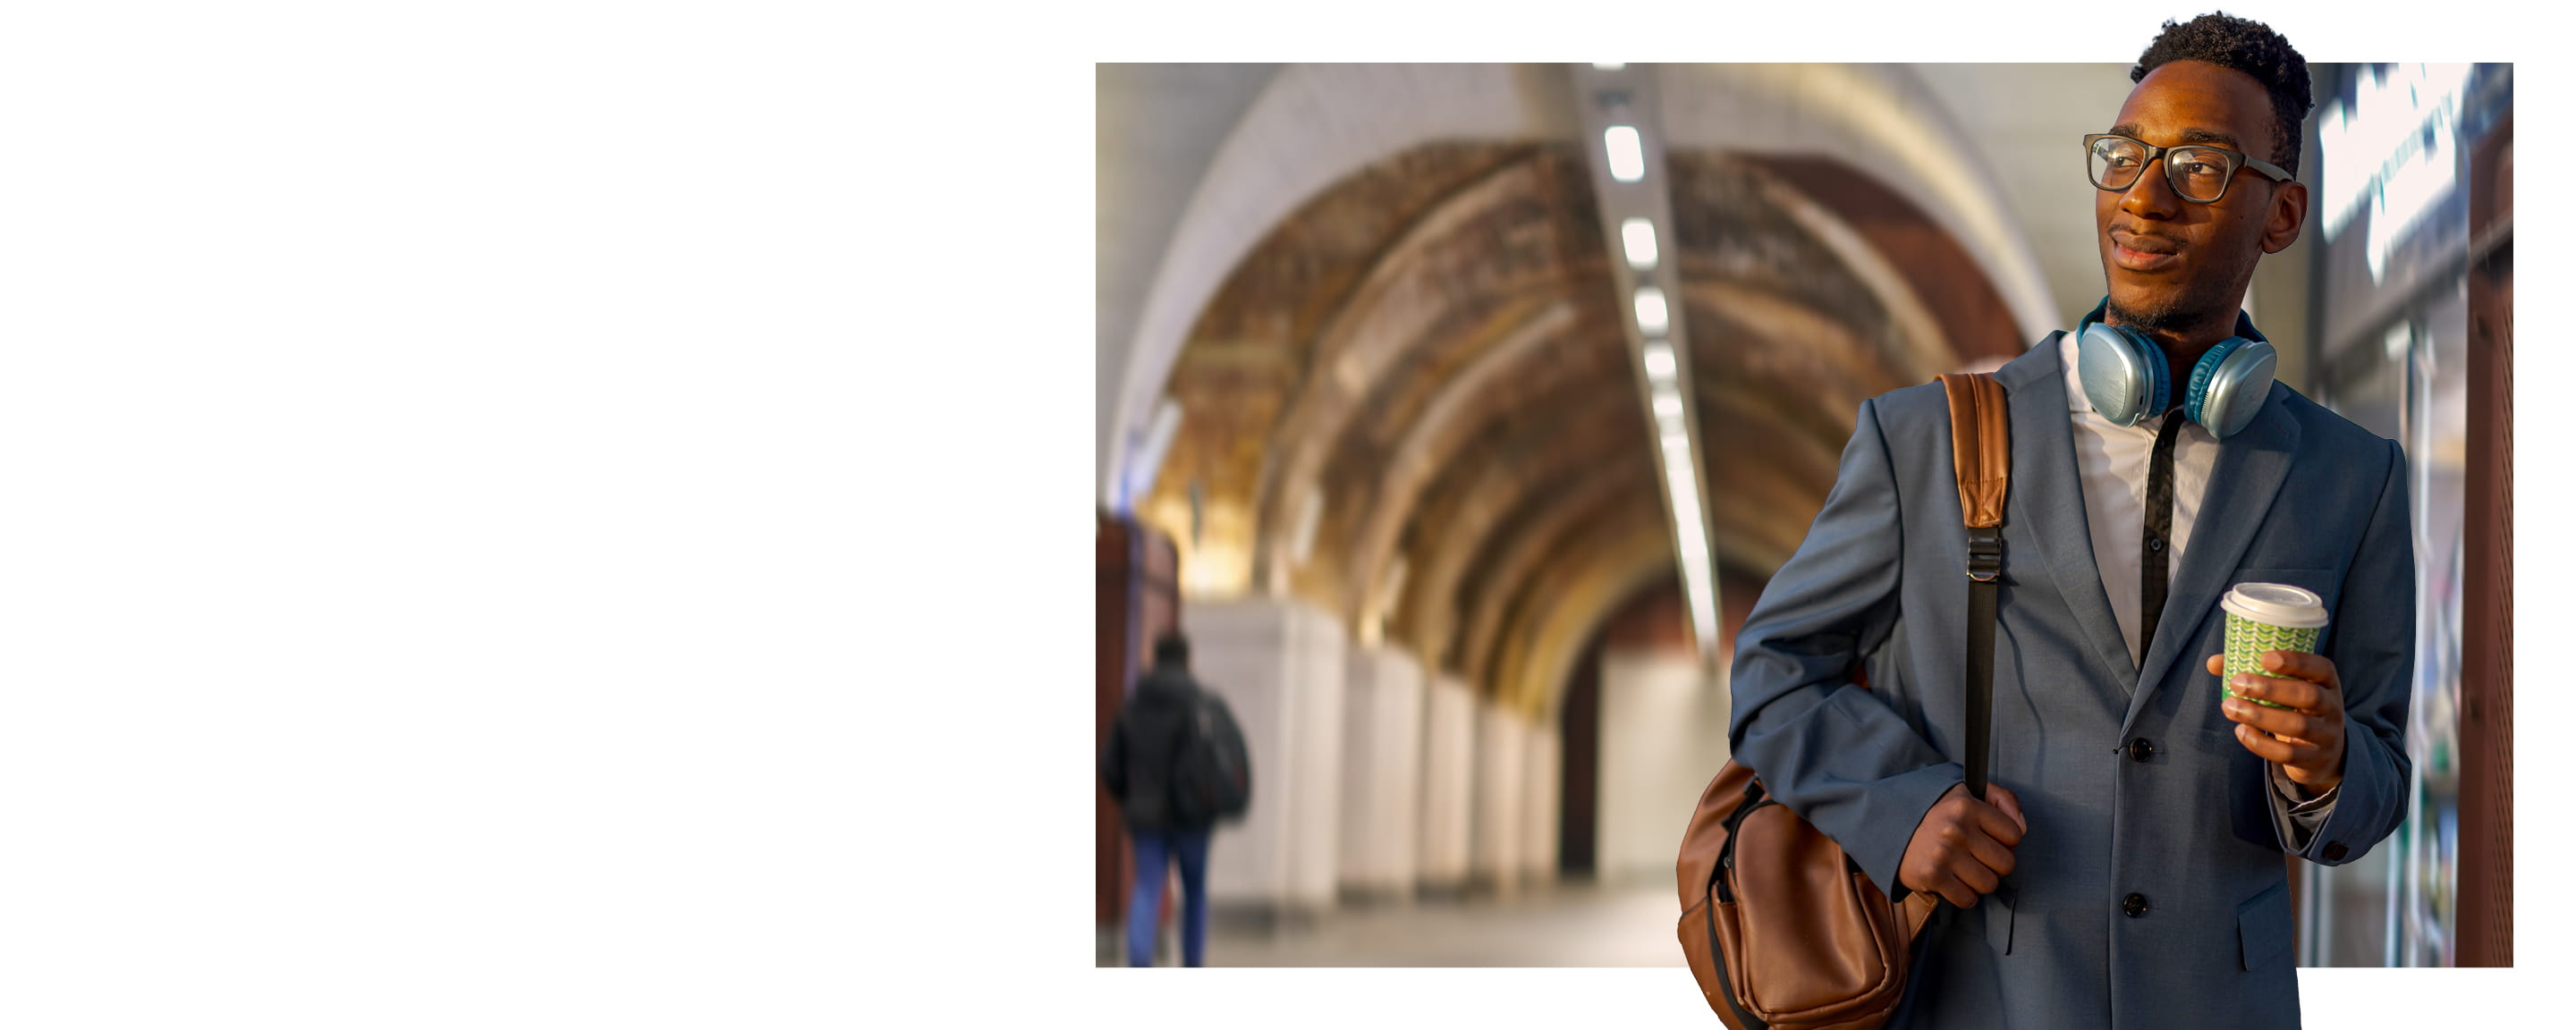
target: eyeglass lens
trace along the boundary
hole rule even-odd
[[[2178,146],[2162,154],[2170,185],[2185,199],[2202,202],[2211,202],[2221,196],[2234,169],[2231,156],[2224,150],[2210,147]],[[2132,140],[2109,138],[2097,140],[2090,151],[2090,169],[2094,183],[2103,189],[2124,190],[2133,185],[2144,164],[2147,149]]]

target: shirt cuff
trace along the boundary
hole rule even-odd
[[[2303,802],[2298,800],[2299,789],[2286,775],[2279,765],[2267,762],[2273,797],[2272,809],[2280,838],[2286,850],[2293,853],[2303,853],[2330,814],[2341,785],[2314,799]]]
[[[2289,804],[2289,812],[2296,817],[2330,811],[2339,792],[2340,784],[2313,799],[2300,801],[2301,789],[2288,778],[2280,765],[2266,762],[2275,792],[2281,799]]]

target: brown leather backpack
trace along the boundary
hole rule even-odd
[[[1904,990],[1914,942],[1941,903],[1936,895],[1917,892],[1894,904],[1839,845],[1768,794],[1751,770],[1730,759],[1705,791],[1683,839],[1676,872],[1683,910],[1676,928],[1689,965],[1713,1011],[1734,1030],[1877,1030],[1892,1016]],[[1968,786],[1983,798],[1991,700],[1993,585],[2001,569],[2001,521],[2009,461],[2004,392],[1988,375],[1942,375],[1952,419],[1954,457],[1970,554]],[[1856,665],[1853,682],[1866,689],[1866,677]]]

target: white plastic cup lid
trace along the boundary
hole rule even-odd
[[[2320,628],[2328,622],[2328,615],[2317,595],[2303,588],[2285,584],[2248,582],[2237,585],[2220,600],[2222,608],[2246,619],[2284,628]]]

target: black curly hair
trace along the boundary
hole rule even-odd
[[[2134,84],[2165,63],[2176,60],[2196,60],[2252,75],[2266,90],[2274,107],[2276,140],[2272,160],[2295,175],[2302,149],[2301,124],[2313,106],[2311,81],[2304,58],[2287,40],[2265,24],[2215,11],[2182,23],[2168,21],[2131,70],[2130,77]]]

